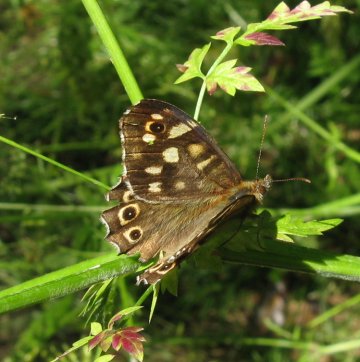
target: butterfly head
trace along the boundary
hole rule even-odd
[[[250,201],[250,196],[256,203],[261,203],[265,194],[270,188],[273,181],[270,175],[266,175],[264,179],[258,179],[250,181],[246,181],[242,180],[233,190],[233,194],[230,198],[230,203],[236,202],[241,199]]]
[[[261,179],[256,179],[255,181],[251,181],[251,193],[259,203],[261,203],[265,194],[270,188],[272,184],[272,179],[270,175],[266,175],[265,178]]]

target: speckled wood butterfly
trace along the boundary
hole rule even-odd
[[[102,215],[102,219],[108,229],[107,240],[117,246],[121,253],[134,254],[140,252],[142,262],[159,255],[157,263],[138,277],[138,283],[152,284],[158,281],[198,247],[213,230],[223,221],[236,214],[246,213],[255,205],[260,202],[272,183],[270,176],[252,181],[244,181],[232,162],[201,125],[177,107],[160,100],[145,99],[125,112],[120,121],[120,133],[123,150],[123,174],[120,181],[107,195],[107,200],[118,200],[121,204],[105,211]]]

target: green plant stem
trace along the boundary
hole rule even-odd
[[[135,304],[135,306],[139,306],[143,304],[146,299],[150,296],[153,291],[153,287],[151,284],[141,296]]]
[[[95,283],[106,280],[115,276],[124,275],[135,272],[137,270],[143,270],[146,266],[138,261],[137,257],[117,256],[113,252],[105,255],[70,266],[28,281],[7,289],[0,291],[0,314],[37,303],[70,294],[88,287]]]
[[[308,327],[311,328],[316,328],[316,327],[337,315],[341,313],[345,310],[354,306],[360,303],[360,294],[358,294],[353,297],[340,304],[337,305],[325,311],[325,312],[313,319],[308,323]]]
[[[199,115],[200,111],[204,96],[206,89],[206,84],[205,80],[204,80],[201,87],[198,98],[196,105],[195,111],[194,114],[194,119],[197,120],[198,120]]]
[[[290,113],[298,118],[302,122],[310,129],[315,133],[328,142],[333,147],[343,152],[347,156],[356,162],[360,162],[360,153],[340,141],[336,138],[328,131],[317,123],[311,118],[306,115],[293,104],[289,102],[284,98],[271,89],[267,88],[266,91],[269,95],[273,99],[280,104]]]
[[[206,89],[206,79],[214,70],[221,62],[224,59],[231,49],[233,45],[233,42],[228,42],[222,52],[219,56],[214,62],[208,71],[203,81],[199,94],[194,114],[194,120],[198,120],[199,115],[204,96]]]
[[[99,5],[96,0],[81,0],[98,32],[101,39],[106,48],[123,85],[127,94],[129,97],[132,104],[138,103],[143,97],[139,87],[122,51]]]
[[[0,141],[11,146],[29,154],[30,154],[51,164],[57,167],[75,175],[83,179],[96,185],[101,187],[106,190],[110,190],[110,187],[97,180],[90,177],[69,167],[64,165],[33,150],[7,138],[2,136],[0,136]]]

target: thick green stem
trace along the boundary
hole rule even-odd
[[[99,35],[109,54],[112,62],[130,99],[132,104],[138,103],[143,97],[140,89],[121,49],[101,9],[96,0],[82,0],[83,4],[87,11],[99,34]]]

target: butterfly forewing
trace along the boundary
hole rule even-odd
[[[153,202],[161,201],[180,202],[191,199],[197,199],[201,196],[220,194],[225,190],[239,183],[241,179],[239,173],[226,155],[200,125],[185,113],[176,107],[165,102],[154,100],[144,100],[130,108],[123,116],[120,121],[120,129],[123,146],[123,159],[126,170],[122,178],[138,199]]]

